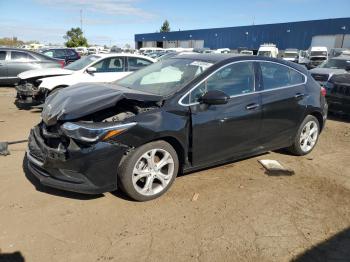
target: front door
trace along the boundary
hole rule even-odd
[[[194,166],[199,166],[231,159],[245,154],[249,154],[258,151],[258,145],[261,121],[260,94],[255,92],[255,62],[236,62],[223,67],[195,88],[189,95],[189,102],[191,111],[192,123],[192,160]],[[227,104],[221,105],[207,105],[198,102],[198,99],[209,90],[219,90],[224,92],[231,97]]]

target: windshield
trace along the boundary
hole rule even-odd
[[[66,66],[65,65],[65,69],[67,69],[71,70],[76,71],[80,70],[84,68],[93,62],[99,59],[101,57],[97,56],[91,55],[82,58]]]
[[[271,57],[271,51],[259,51],[258,54],[259,56],[270,57]]]
[[[311,56],[327,56],[327,51],[311,51],[310,57]]]
[[[294,58],[298,57],[298,53],[294,53],[290,52],[292,53],[284,53],[284,57],[287,58]]]
[[[132,74],[116,82],[119,85],[125,87],[163,96],[167,96],[181,89],[186,84],[202,73],[212,65],[212,63],[188,59],[170,58],[151,65]]]
[[[333,59],[329,59],[329,60],[322,63],[319,67],[323,68],[340,69],[347,69],[350,65],[350,58],[349,60]]]

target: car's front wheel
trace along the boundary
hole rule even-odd
[[[179,167],[179,163],[177,154],[173,147],[168,143],[164,141],[156,141],[144,145],[138,148],[130,154],[126,156],[118,170],[119,186],[130,198],[139,201],[146,201],[154,199],[165,193],[170,187],[177,175]]]
[[[293,144],[289,149],[293,154],[301,156],[301,155],[305,155],[311,152],[314,148],[318,141],[320,130],[320,126],[319,122],[317,118],[311,115],[308,115],[304,120],[301,125],[298,131]]]

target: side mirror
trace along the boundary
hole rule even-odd
[[[205,104],[212,105],[216,105],[227,104],[230,98],[227,94],[222,91],[216,90],[211,90],[206,93],[200,98],[200,102]]]
[[[97,70],[95,67],[90,67],[86,69],[86,72],[90,74],[92,74],[98,71]]]

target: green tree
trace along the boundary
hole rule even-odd
[[[160,32],[170,32],[171,28],[170,30],[170,26],[168,20],[165,20],[163,23],[162,27],[160,28]]]
[[[82,28],[76,27],[78,28],[72,28],[68,31],[67,32],[65,36],[63,38],[68,42],[64,42],[67,47],[73,47],[86,46],[87,48],[88,44],[87,39],[85,38],[81,29]]]

